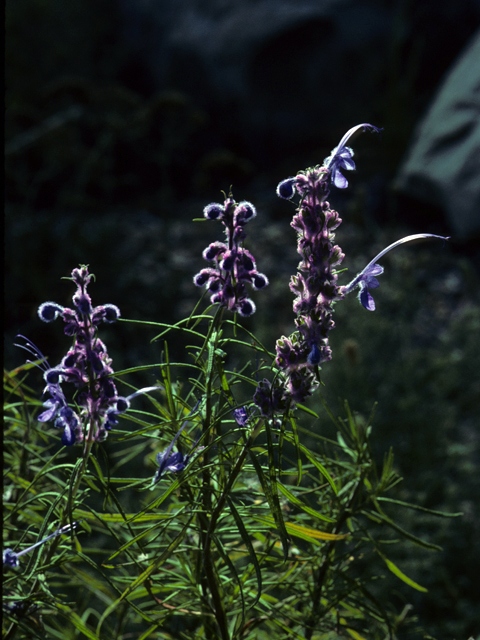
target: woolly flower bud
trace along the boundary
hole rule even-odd
[[[64,307],[56,303],[52,302],[44,302],[38,309],[38,315],[41,320],[48,323],[54,321],[57,317],[63,313]]]
[[[238,252],[236,251],[229,251],[224,254],[224,256],[220,266],[225,271],[230,271],[233,269],[237,256]]]
[[[244,224],[253,218],[257,215],[256,209],[252,203],[245,201],[241,201],[237,206],[235,210],[235,223],[240,225]]]
[[[45,371],[44,376],[43,376],[46,383],[50,385],[55,385],[62,382],[63,378],[62,377],[63,370],[59,367],[55,367],[57,368],[52,368]]]
[[[82,315],[91,315],[93,310],[91,303],[91,299],[89,295],[81,292],[77,292],[73,297],[72,300],[74,304]]]
[[[244,317],[247,317],[254,314],[255,313],[256,307],[253,301],[247,298],[245,298],[240,302],[238,310],[239,314]]]
[[[88,273],[88,266],[84,265],[80,267],[73,269],[72,274],[72,278],[75,283],[80,287],[86,287],[90,282],[93,276],[93,275]]]
[[[105,310],[104,322],[109,323],[113,323],[117,321],[121,317],[121,313],[118,307],[112,304],[106,304],[102,306]]]
[[[284,199],[291,199],[295,193],[296,178],[290,177],[280,182],[277,187],[276,192],[278,196]]]
[[[203,269],[198,273],[194,276],[193,281],[196,286],[202,286],[206,284],[208,280],[217,275],[217,271],[213,269],[209,268],[210,269]]]
[[[116,407],[117,411],[121,412],[125,412],[130,406],[130,402],[127,398],[123,397],[119,397],[117,401]]]
[[[269,281],[267,277],[263,274],[259,273],[255,273],[252,279],[252,283],[255,289],[258,290],[263,288],[269,284]]]
[[[242,264],[246,271],[251,271],[256,268],[255,267],[255,262],[253,256],[250,252],[246,250],[242,250],[241,252],[242,260]]]
[[[225,211],[225,209],[223,205],[216,203],[211,203],[204,208],[204,217],[208,219],[213,220],[222,218]]]
[[[226,251],[227,247],[224,243],[220,242],[213,242],[203,251],[202,255],[205,260],[211,261],[215,259],[220,253]]]

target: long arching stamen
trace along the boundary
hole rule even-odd
[[[362,278],[376,262],[380,259],[387,253],[398,246],[405,243],[417,240],[428,239],[432,238],[441,239],[445,242],[445,241],[450,239],[450,237],[445,237],[433,234],[412,234],[414,235],[407,236],[391,244],[384,249],[368,263],[364,269],[345,287],[345,293],[351,292],[360,282]]]

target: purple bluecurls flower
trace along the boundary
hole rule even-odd
[[[235,420],[238,425],[244,427],[247,425],[249,418],[246,407],[244,406],[240,407],[233,410],[233,415]]]
[[[106,413],[106,418],[103,426],[107,430],[111,430],[112,427],[118,425],[118,416],[126,412],[130,407],[131,400],[140,395],[148,393],[155,390],[162,389],[161,385],[154,386],[143,388],[126,397],[117,397],[115,406],[108,409]]]
[[[128,409],[133,398],[140,394],[155,390],[159,387],[149,387],[138,391],[125,398],[119,396],[113,377],[114,373],[106,346],[98,336],[98,327],[103,322],[111,324],[120,318],[120,310],[113,304],[94,306],[87,289],[93,275],[89,273],[87,265],[72,270],[71,278],[77,287],[72,299],[74,309],[63,307],[54,302],[46,302],[39,306],[38,315],[44,322],[50,322],[61,316],[64,322],[64,333],[73,338],[73,344],[57,367],[51,368],[46,364],[46,359],[36,347],[24,337],[26,345],[19,345],[40,361],[40,367],[44,372],[44,378],[47,384],[43,392],[50,396],[44,403],[45,409],[38,418],[40,422],[53,422],[55,427],[63,429],[62,443],[68,446],[81,442],[84,438],[83,427],[87,429],[87,441],[104,441],[110,429],[119,422],[117,417]],[[68,404],[63,388],[65,384],[73,385],[75,392],[76,411]]]
[[[290,289],[295,296],[292,308],[296,314],[296,331],[289,337],[283,336],[277,341],[275,365],[282,371],[275,381],[275,393],[264,380],[257,389],[254,399],[263,416],[273,416],[280,404],[284,407],[291,403],[301,402],[313,393],[319,384],[318,372],[321,364],[331,359],[332,355],[328,340],[329,331],[335,326],[333,319],[333,305],[344,296],[343,288],[338,285],[338,268],[344,257],[342,250],[334,241],[335,231],[342,221],[337,212],[331,208],[327,198],[329,194],[328,185],[329,178],[337,188],[345,188],[348,183],[341,171],[354,169],[353,151],[346,143],[359,128],[379,132],[378,127],[366,123],[350,128],[322,165],[312,167],[280,182],[277,187],[277,196],[289,200],[297,193],[301,198],[291,225],[297,233],[297,250],[302,259],[298,267],[298,273],[290,279]]]
[[[379,287],[379,282],[375,276],[379,275],[384,272],[384,268],[376,262],[380,259],[387,253],[398,246],[407,242],[426,239],[440,239],[445,241],[450,238],[432,234],[414,234],[403,238],[391,244],[383,250],[347,285],[343,289],[344,294],[347,294],[357,287],[359,288],[358,298],[364,308],[371,311],[375,311],[375,303],[373,298],[369,292],[369,289],[373,289]]]
[[[354,153],[352,148],[345,146],[349,139],[362,127],[364,131],[369,130],[378,133],[382,130],[368,123],[362,123],[348,130],[341,140],[338,146],[333,149],[330,155],[324,161],[324,165],[330,172],[332,183],[338,188],[343,189],[348,186],[348,181],[340,170],[355,170],[355,164],[353,157]]]
[[[204,208],[204,216],[210,220],[220,220],[225,227],[226,242],[213,242],[203,252],[203,258],[214,263],[213,267],[203,269],[195,275],[193,281],[196,286],[205,286],[211,294],[210,300],[212,304],[219,304],[224,307],[243,316],[249,316],[253,314],[256,308],[254,303],[247,295],[246,285],[250,283],[256,291],[268,285],[268,278],[257,271],[254,258],[250,252],[241,246],[246,237],[244,226],[257,215],[255,208],[251,203],[244,201],[236,203],[230,195],[223,203],[211,203]]]
[[[63,371],[62,367],[50,368],[45,357],[38,348],[29,340],[25,336],[17,335],[17,339],[25,340],[25,344],[17,344],[15,345],[25,350],[33,356],[37,362],[28,359],[27,362],[34,364],[43,371],[43,376],[46,383],[47,383],[42,395],[49,394],[50,398],[43,402],[45,409],[38,417],[38,422],[48,422],[54,420],[54,427],[64,430],[62,437],[62,444],[70,446],[76,442],[81,441],[83,437],[80,420],[78,416],[69,406],[62,389],[61,384],[64,380],[62,375]]]
[[[63,534],[67,533],[78,526],[79,522],[73,522],[72,525],[68,524],[60,528],[53,533],[27,548],[19,552],[14,552],[11,548],[6,548],[3,553],[3,565],[11,568],[15,568],[19,566],[19,558],[29,552],[53,538]]]
[[[190,451],[189,454],[185,455],[179,451],[172,453],[173,448],[180,435],[190,420],[187,419],[176,434],[166,450],[157,454],[156,459],[159,466],[152,481],[152,486],[156,484],[166,472],[176,473],[184,470],[190,459],[194,450],[197,446],[199,439],[195,442]],[[199,402],[197,404],[190,415],[193,414],[198,406]]]

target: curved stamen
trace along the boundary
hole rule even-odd
[[[47,364],[47,359],[36,345],[23,335],[19,334],[16,337],[16,339],[22,338],[27,343],[24,345],[16,343],[13,345],[23,349],[32,355],[36,360],[40,360],[40,363],[29,360],[25,361],[36,366],[44,371],[48,371],[51,367]]]
[[[433,234],[412,234],[414,235],[407,236],[391,244],[384,249],[374,258],[369,262],[366,266],[344,289],[345,293],[349,293],[363,280],[363,276],[370,272],[372,267],[376,264],[377,261],[390,251],[398,246],[407,242],[418,240],[434,238],[443,240],[444,242],[450,239],[450,237],[445,237]]]

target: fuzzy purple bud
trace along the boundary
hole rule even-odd
[[[122,316],[118,307],[112,304],[104,304],[103,307],[105,311],[105,315],[104,320],[107,323],[114,323]]]
[[[53,321],[59,316],[63,314],[64,308],[60,305],[56,303],[52,302],[44,302],[38,309],[38,314],[41,320],[48,323]]]
[[[276,192],[278,196],[284,199],[290,199],[294,196],[295,192],[296,178],[291,177],[280,182],[277,187]]]
[[[222,218],[225,212],[225,208],[221,204],[215,203],[211,203],[204,208],[204,217],[211,220],[220,219]]]

